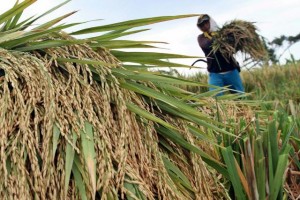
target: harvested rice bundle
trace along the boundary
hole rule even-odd
[[[23,10],[37,0],[24,0],[3,14],[0,23],[0,101],[0,199],[77,199],[173,199],[215,199],[223,199],[227,194],[223,185],[219,183],[214,171],[209,171],[201,156],[213,163],[226,175],[225,166],[216,156],[205,155],[199,147],[202,142],[189,130],[190,122],[180,116],[201,116],[201,122],[194,121],[196,128],[204,128],[202,121],[206,118],[211,124],[212,119],[204,113],[194,110],[187,102],[183,102],[171,94],[175,88],[170,89],[157,87],[172,80],[170,76],[151,75],[143,69],[127,70],[121,65],[121,61],[101,45],[124,35],[124,23],[114,24],[104,26],[112,32],[95,37],[103,37],[99,42],[96,38],[77,39],[62,30],[78,23],[55,25],[70,13],[32,29],[26,30],[38,19],[63,5],[66,1],[34,19],[30,18],[19,23]],[[131,58],[142,55],[138,60],[143,64],[153,62],[143,54],[114,51],[121,58]],[[137,24],[149,23],[153,20],[145,19],[143,23],[139,20]],[[151,53],[157,57],[169,54]],[[179,93],[191,94],[178,88]],[[181,107],[187,110],[176,114]],[[212,144],[205,144],[206,148]],[[161,103],[163,109],[159,108]]]
[[[241,20],[233,20],[225,25],[217,31],[217,33],[214,38],[213,47],[213,51],[220,51],[227,60],[234,54],[240,51],[246,55],[247,53],[254,60],[262,60],[267,57],[267,52],[262,41],[260,37],[257,33],[257,29],[254,25],[254,23]]]

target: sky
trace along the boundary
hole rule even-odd
[[[282,35],[294,36],[300,33],[300,0],[219,0],[215,1],[207,0],[73,0],[56,11],[47,18],[48,20],[74,10],[79,10],[76,14],[68,18],[65,22],[72,22],[87,21],[97,19],[102,20],[88,23],[78,28],[95,26],[135,19],[160,16],[188,14],[208,14],[221,26],[225,23],[235,19],[239,19],[254,22],[259,30],[259,34],[266,38],[267,40],[271,40]],[[152,50],[170,53],[175,53],[202,57],[204,55],[197,42],[197,36],[201,33],[196,26],[197,16],[192,18],[180,19],[147,26],[144,28],[150,28],[151,30],[133,35],[128,39],[159,41],[167,42],[168,44],[157,45],[162,48]],[[28,10],[25,15],[29,16],[42,13],[64,1],[62,0],[37,0]],[[294,45],[284,54],[283,58],[288,57],[293,54],[296,59],[300,59],[300,42]],[[12,0],[2,0],[0,11],[2,13],[16,2]],[[196,59],[178,60],[178,62],[189,65]],[[186,70],[179,70],[183,73],[193,73],[199,70]],[[204,68],[206,67],[204,63],[198,63],[197,67]]]

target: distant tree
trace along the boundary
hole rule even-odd
[[[273,63],[278,63],[280,59],[284,54],[287,50],[291,48],[291,46],[300,41],[300,33],[294,36],[289,36],[281,35],[281,36],[274,39],[270,42],[269,41],[268,46],[266,42],[266,48],[269,54],[269,60]],[[280,55],[277,55],[276,52],[278,52],[278,49],[284,47],[285,47],[283,51],[282,51]]]
[[[269,61],[270,61],[275,64],[276,63],[280,62],[279,61],[279,59],[277,57],[276,53],[275,48],[274,48],[270,45],[270,41],[268,44],[265,39],[264,41],[263,39],[265,47],[268,53],[268,55]]]

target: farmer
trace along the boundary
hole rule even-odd
[[[203,33],[198,36],[198,42],[207,59],[207,69],[209,73],[208,84],[221,87],[229,86],[231,93],[235,93],[239,92],[240,93],[244,92],[244,88],[239,74],[240,68],[238,63],[231,55],[229,61],[229,62],[225,59],[223,55],[218,51],[213,53],[212,45],[214,36],[218,28],[216,23],[209,15],[205,14],[199,17],[197,22],[197,26]],[[210,87],[209,90],[213,90],[217,88]],[[223,93],[219,93],[217,96],[223,95]]]

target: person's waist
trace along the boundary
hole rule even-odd
[[[207,67],[209,72],[218,73],[224,73],[228,72],[227,73],[236,69],[234,66],[226,63],[226,64],[210,63],[208,63]]]
[[[228,70],[230,71],[220,72],[217,73],[221,74],[227,74],[235,70]]]
[[[236,69],[232,69],[232,70],[225,71],[215,72],[213,71],[209,73],[222,74],[227,74],[234,71]]]

